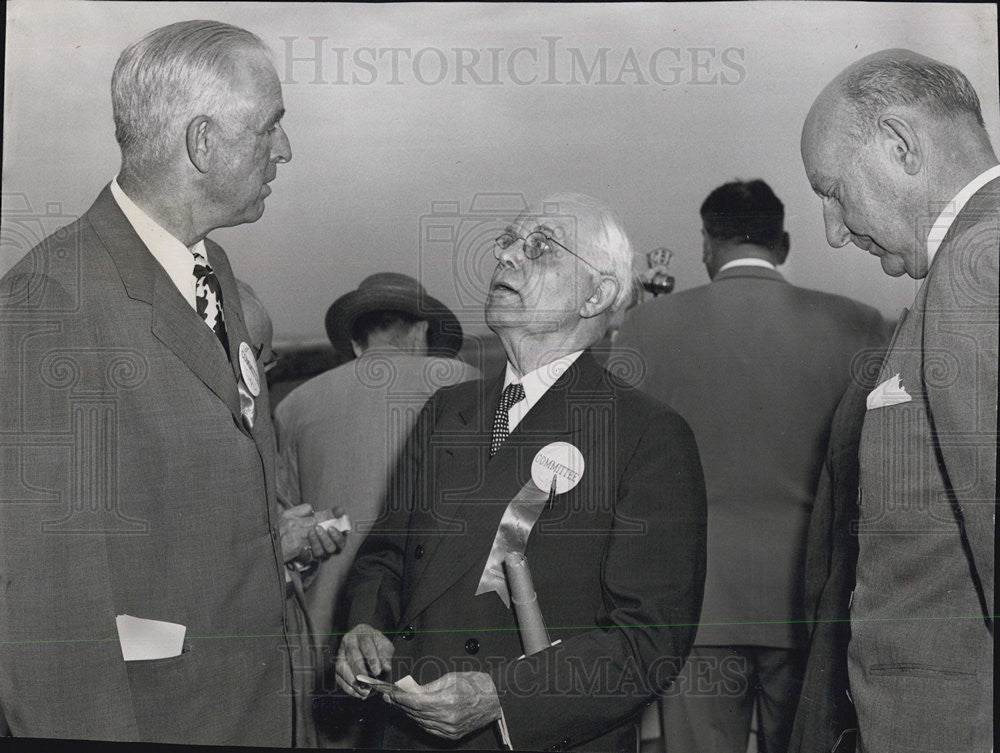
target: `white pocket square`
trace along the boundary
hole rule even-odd
[[[117,615],[116,622],[123,657],[126,662],[131,661],[162,659],[178,656],[182,653],[186,626],[169,622],[134,617],[129,615]]]
[[[900,381],[900,374],[898,373],[877,386],[867,397],[866,403],[868,411],[911,401],[912,397],[903,386]]]

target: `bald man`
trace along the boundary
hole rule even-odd
[[[850,601],[851,635],[848,653],[850,690],[859,719],[860,751],[986,751],[992,743],[992,691],[996,461],[998,253],[1000,246],[1000,166],[984,127],[978,97],[966,77],[955,68],[905,50],[886,50],[851,64],[826,87],[811,108],[802,132],[802,158],[812,187],[822,200],[828,242],[838,248],[850,241],[879,258],[886,274],[923,280],[910,310],[904,311],[874,388],[868,395],[859,452],[860,476],[857,574]]]

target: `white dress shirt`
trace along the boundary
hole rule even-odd
[[[942,242],[955,219],[975,193],[986,184],[1000,176],[1000,163],[986,170],[971,181],[949,202],[945,206],[933,224],[928,234],[927,241],[928,266],[929,268]]]
[[[190,249],[153,220],[124,193],[115,176],[110,185],[111,193],[128,221],[134,229],[141,240],[165,271],[179,291],[191,307],[196,310],[194,267],[194,253],[198,253],[207,259],[204,241],[200,240]]]
[[[722,272],[732,267],[745,266],[761,267],[770,269],[776,272],[776,266],[772,263],[766,260],[754,257],[745,257],[732,260],[723,265],[718,271],[717,274]]]
[[[574,362],[582,354],[583,350],[579,350],[550,362],[520,377],[514,366],[508,361],[505,375],[504,388],[512,383],[520,381],[524,390],[525,398],[511,406],[508,410],[508,429],[510,434],[533,406]]]

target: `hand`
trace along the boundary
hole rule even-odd
[[[307,553],[311,558],[307,556],[302,559],[307,563],[312,560],[322,561],[342,550],[346,544],[347,534],[339,531],[334,528],[325,528],[317,524],[307,534]]]
[[[358,674],[364,674],[375,677],[390,668],[390,661],[396,648],[382,632],[363,623],[356,626],[343,636],[336,661],[336,670],[337,682],[343,690],[353,697],[363,699],[369,695],[370,689],[355,680]]]
[[[308,536],[317,523],[310,504],[302,504],[282,510],[279,521],[279,529],[283,560],[286,563],[297,557],[309,543]]]
[[[487,725],[500,718],[501,709],[497,692],[491,676],[484,672],[451,672],[411,693],[397,689],[389,692],[389,699],[426,731],[449,740],[456,740]]]
[[[317,526],[308,533],[308,544],[311,553],[316,560],[324,560],[342,550],[346,544],[347,534],[332,527],[324,528],[318,524],[342,516],[345,512],[340,508],[334,508],[315,513]]]

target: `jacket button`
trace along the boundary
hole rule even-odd
[[[411,623],[403,631],[401,635],[402,639],[409,641],[414,638],[415,632]]]
[[[565,739],[564,737],[560,744],[563,748],[567,747],[570,743],[570,740],[567,736]]]
[[[478,653],[480,646],[479,641],[474,638],[469,638],[465,643],[464,647],[466,652],[471,655]]]
[[[414,556],[417,560],[421,559],[424,553],[424,548],[418,544],[415,548],[414,552]]]

